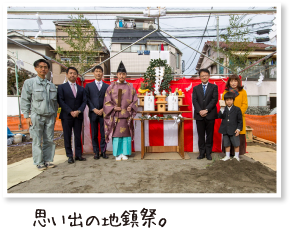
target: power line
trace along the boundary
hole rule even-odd
[[[209,17],[205,15],[203,15],[205,16],[202,15],[198,16],[190,16],[174,17],[163,17],[159,19],[161,20],[168,19],[185,18],[194,18]],[[6,18],[9,20],[37,20],[37,18]],[[41,20],[56,20],[54,21],[63,20],[61,21],[66,20],[71,20],[66,18],[65,19],[55,18],[41,18]],[[115,18],[109,18],[105,19],[104,17],[104,19],[100,18],[96,19],[92,18],[92,19],[87,18],[87,19],[92,20],[118,20]],[[218,15],[221,16],[230,16],[227,14],[223,14],[225,15]],[[133,17],[131,18],[135,18],[137,17]],[[108,16],[111,17],[113,16]],[[89,17],[88,15],[87,17]]]
[[[191,35],[175,36],[177,38],[195,38],[212,37],[216,37],[216,34],[208,35],[204,35],[206,33],[203,33],[203,35]],[[117,38],[119,40],[126,39],[141,38],[141,36],[128,36],[124,37],[114,37],[114,38]],[[50,38],[66,38],[70,36],[58,36],[54,35],[48,36],[43,36],[41,35],[37,37]],[[269,26],[265,26],[256,30],[250,31],[244,35],[249,35],[256,33],[258,30],[266,28],[269,28]],[[31,30],[17,29],[13,29],[10,31],[14,31],[31,32],[38,32],[38,30]],[[101,39],[113,38],[113,37],[113,36],[95,36],[90,38],[103,38]],[[159,38],[160,40],[160,36],[149,36],[151,37],[147,37],[147,39],[155,39]],[[162,36],[169,39],[171,39],[171,37],[167,36]],[[28,37],[33,35],[27,35]],[[53,33],[51,32],[46,32],[47,33]],[[45,34],[45,30],[43,30],[43,31]],[[225,35],[227,34],[222,34]],[[86,38],[88,37],[83,37]]]
[[[195,40],[195,41],[188,45],[190,46],[194,44],[194,43],[198,41],[199,40]],[[181,49],[181,51],[186,49],[187,48],[189,47],[184,47],[186,48]]]
[[[171,32],[175,32],[182,33],[187,32],[192,33],[196,33],[203,30],[196,29],[196,30],[189,29],[177,30],[164,29],[164,31]],[[40,30],[36,29],[8,29],[8,32],[16,31],[23,32],[37,32]],[[250,31],[250,33],[255,32],[261,29],[262,28],[265,28],[272,26],[272,24],[268,23],[270,24],[264,24],[264,26],[262,27],[259,24],[259,27],[254,30]],[[96,30],[100,33],[114,33],[114,30],[102,30],[98,29]],[[46,30],[42,30],[43,33],[55,33],[56,31],[52,29],[48,29]],[[216,32],[216,29],[210,29],[206,30],[209,31]],[[219,29],[219,31],[222,31],[227,29],[225,28],[221,28],[223,29]],[[115,34],[118,34],[118,32],[115,32]]]
[[[182,27],[176,28],[176,26],[174,29],[168,28],[166,29],[162,29],[165,31],[172,32],[177,32],[181,33],[186,32],[195,32],[204,31],[204,29],[202,29],[199,27]],[[271,26],[273,25],[272,21],[268,22],[262,22],[250,24],[247,25],[247,27],[261,26],[262,25],[267,26]],[[31,32],[37,32],[40,30],[38,29],[8,29],[8,31],[14,31]],[[103,29],[101,30],[98,24],[98,31],[104,33],[112,33],[116,30],[114,29]],[[43,29],[43,32],[56,32],[56,30],[54,29]],[[210,28],[208,27],[207,31],[216,31],[216,28]],[[227,30],[227,27],[226,27],[218,29],[221,31]],[[131,30],[134,31],[139,31],[137,30]],[[211,27],[213,27],[212,25]],[[121,32],[121,29],[120,30]]]
[[[208,24],[210,19],[211,13],[208,18],[208,20],[205,28],[204,31],[203,35],[204,35],[207,29]],[[188,70],[192,64],[195,59],[197,55],[197,51],[195,55],[195,56],[190,65],[184,72]],[[203,40],[203,36],[202,38],[199,45],[198,49],[198,51],[200,47]]]
[[[191,55],[188,59],[189,60],[185,63],[187,66],[187,62],[188,63],[195,52],[193,51]],[[187,46],[187,48],[188,48],[188,47]]]

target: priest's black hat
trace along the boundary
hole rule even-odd
[[[117,73],[122,72],[127,73],[126,69],[122,61],[121,61],[118,67],[117,72]]]

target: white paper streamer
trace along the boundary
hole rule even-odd
[[[162,81],[163,79],[164,74],[165,70],[165,67],[155,67],[155,76],[156,74],[155,81],[155,92],[154,90],[155,95],[160,95],[159,89]]]
[[[192,87],[192,84],[191,82],[190,86],[189,86],[186,88],[185,89],[187,93]]]
[[[63,84],[66,83],[67,79],[65,76],[65,78]]]
[[[276,67],[271,69],[270,74],[273,78],[274,76],[276,71]]]
[[[16,62],[17,68],[20,70],[23,66],[24,68],[24,64],[22,60],[17,60]],[[21,66],[22,66],[22,67],[21,68]]]
[[[40,31],[36,34],[35,39],[40,35],[40,32],[42,35],[43,32],[41,26],[43,24],[41,20],[39,15],[37,14],[36,13],[37,18],[37,22],[39,30]]]
[[[173,125],[174,127],[175,124],[180,122],[180,118],[184,118],[183,117],[180,113],[178,116],[173,116],[174,121],[175,121]]]
[[[260,71],[260,75],[257,83],[256,84],[259,88],[262,84],[263,78],[264,80],[264,76]]]
[[[246,84],[247,82],[247,76],[244,84],[244,88],[246,91],[247,87]]]
[[[53,78],[53,74],[51,70],[50,72],[51,72],[50,82],[52,82]]]
[[[178,146],[178,125],[173,125],[174,120],[166,120],[168,121],[163,121],[163,126],[164,142],[164,146]],[[173,114],[172,114],[172,116],[178,116]]]

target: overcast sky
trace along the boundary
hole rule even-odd
[[[207,24],[207,31],[205,32],[205,36],[216,36],[216,25],[217,23],[216,16],[207,14],[208,15],[182,15],[174,16],[170,15],[165,17],[160,17],[160,25],[162,29],[174,36],[202,36]],[[7,29],[31,29],[38,30],[38,26],[36,20],[36,15],[19,15],[7,14]],[[108,37],[112,36],[112,32],[115,25],[115,20],[116,16],[107,16],[85,15],[86,18],[91,19],[92,23],[99,32],[100,36]],[[185,74],[194,74],[196,65],[200,54],[197,53],[174,39],[170,38],[169,40],[181,50],[183,54],[182,58],[185,62]],[[11,7],[11,9],[43,9],[73,10],[77,9],[82,10],[112,10],[133,11],[131,10],[143,11],[145,7],[82,7],[74,6],[76,7],[60,7],[56,8],[52,7]],[[250,31],[255,31],[261,28],[271,28],[269,23],[274,19],[275,15],[257,14],[249,14],[244,16],[242,21],[244,22],[251,18],[250,24],[261,23],[250,27]],[[53,22],[53,20],[68,19],[68,15],[40,15],[43,24],[41,28],[45,31],[43,35],[55,35],[50,31],[55,29]],[[205,41],[217,39],[215,37],[204,37],[203,39],[199,37],[192,37],[190,38],[180,38],[181,41],[200,51],[202,50]],[[229,16],[225,15],[219,15],[219,22],[220,34],[224,34],[227,32],[223,29],[229,26]],[[183,10],[206,9],[210,10],[212,7],[206,7],[185,8],[179,7],[167,7],[167,10]],[[108,48],[110,48],[111,38],[105,38],[104,41]],[[258,35],[252,32],[249,37],[253,42]],[[29,33],[25,31],[24,35],[34,35],[38,32]],[[242,9],[253,9],[255,6],[249,6],[247,7],[243,7]],[[255,7],[255,9],[268,9],[271,7]],[[213,7],[215,9],[225,9],[225,7]],[[231,9],[241,9],[236,7],[231,7]],[[34,20],[24,20],[23,18],[30,19]],[[18,19],[11,19],[13,18],[20,18]],[[261,36],[268,36],[266,34]],[[263,24],[264,21],[267,24]]]

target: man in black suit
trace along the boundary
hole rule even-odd
[[[73,67],[69,67],[66,71],[66,77],[68,78],[68,82],[58,86],[58,92],[57,96],[59,105],[61,108],[60,118],[61,120],[64,134],[64,138],[66,154],[68,158],[68,164],[74,163],[73,154],[71,146],[71,141],[72,129],[74,130],[75,144],[75,160],[84,161],[87,159],[82,157],[81,134],[83,118],[83,112],[86,106],[87,101],[85,92],[84,88],[76,84],[76,80],[78,76],[78,70]]]
[[[196,159],[202,159],[206,156],[208,160],[212,160],[211,154],[213,145],[213,137],[215,120],[217,117],[217,112],[216,105],[218,101],[218,87],[214,84],[209,83],[208,81],[210,77],[210,72],[206,69],[202,69],[199,71],[199,75],[202,82],[201,84],[194,87],[192,95],[192,100],[194,108],[194,119],[196,120],[198,136],[199,155]],[[206,134],[206,141],[205,138],[205,132]]]
[[[105,134],[104,129],[103,108],[103,104],[106,90],[110,86],[102,81],[103,73],[103,68],[100,66],[95,66],[92,71],[95,77],[95,81],[87,84],[85,88],[86,93],[87,97],[87,103],[89,107],[89,116],[91,125],[93,150],[95,154],[93,159],[99,159],[99,154],[98,131],[98,124],[100,124],[101,141],[100,143],[101,153],[101,157],[107,159],[106,151]]]

